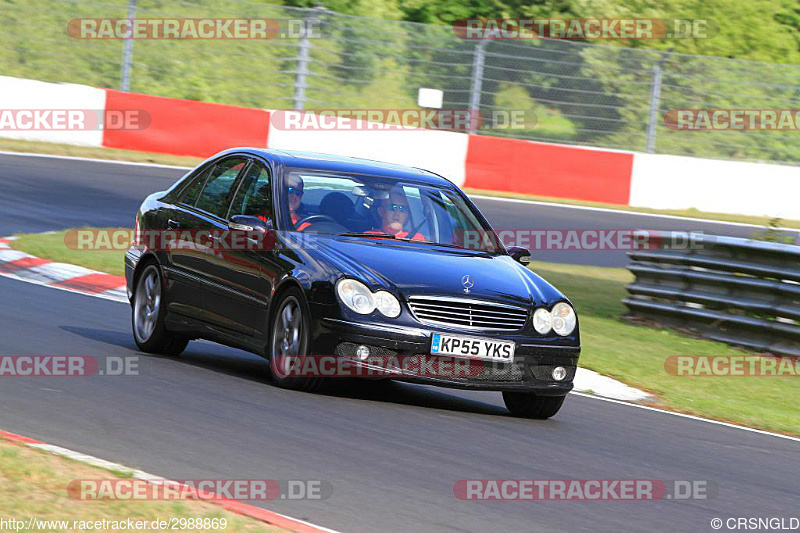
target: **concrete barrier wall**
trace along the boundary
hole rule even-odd
[[[800,167],[728,161],[585,148],[487,136],[421,129],[398,131],[365,130],[357,128],[323,129],[292,129],[270,124],[271,111],[210,103],[151,96],[76,85],[51,83],[0,76],[0,110],[25,109],[73,109],[105,111],[144,110],[150,121],[145,129],[97,129],[74,131],[38,131],[5,129],[0,122],[0,137],[204,157],[234,146],[253,146],[348,155],[420,167],[441,174],[460,186],[556,198],[665,209],[695,208],[704,211],[800,219]]]
[[[629,206],[668,209],[682,209],[695,208],[702,211],[800,219],[800,167],[706,159],[656,154],[636,154],[634,158]]]
[[[488,136],[470,135],[468,153],[466,161],[466,187],[490,190],[496,190],[557,198],[567,198],[624,205],[628,203],[630,188],[630,180],[633,157],[631,153],[584,149],[575,147]]]
[[[106,90],[80,85],[57,83],[50,83],[4,76],[0,76],[0,110],[87,110],[102,115],[106,104]],[[88,130],[17,130],[7,129],[0,123],[0,137],[24,140],[90,146],[102,146],[103,134],[102,127]]]
[[[146,128],[108,129],[103,134],[103,146],[115,148],[201,157],[205,158],[225,149],[241,146],[266,147],[269,128],[269,112],[264,110],[170,98],[107,90],[107,109],[120,111],[133,110],[142,110],[146,112],[149,123]]]
[[[308,151],[351,156],[422,168],[440,174],[460,186],[464,184],[466,169],[465,164],[469,140],[468,136],[461,133],[421,129],[397,130],[368,130],[368,122],[352,119],[336,119],[337,127],[333,129],[317,129],[299,130],[282,127],[287,122],[279,117],[282,111],[275,111],[269,133],[268,148]]]

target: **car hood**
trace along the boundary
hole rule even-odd
[[[457,296],[528,305],[541,305],[565,298],[560,292],[542,278],[507,256],[433,245],[385,239],[316,236],[310,240],[306,248],[317,268],[329,271],[331,279],[346,276],[356,278],[374,288],[396,289],[404,298],[413,295],[436,295]],[[469,292],[465,291],[464,276],[469,276]]]

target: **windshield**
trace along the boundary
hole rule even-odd
[[[421,183],[371,176],[347,175],[306,171],[291,171],[286,175],[280,193],[283,212],[288,214],[287,227],[297,231],[320,234],[344,235],[367,239],[397,239],[424,242],[454,247],[492,251],[501,250],[491,229],[482,224],[460,195],[455,190],[439,188]]]

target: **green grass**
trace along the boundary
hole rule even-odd
[[[15,249],[43,258],[58,262],[68,263],[120,276],[124,275],[124,258],[125,250],[76,250],[69,247],[65,244],[65,237],[67,230],[49,233],[33,234],[22,234],[12,243]]]
[[[141,501],[121,500],[81,501],[70,499],[66,488],[71,481],[78,479],[112,479],[120,477],[111,472],[19,445],[0,439],[0,499],[2,503],[3,517],[26,521],[30,518],[70,522],[70,527],[66,530],[53,526],[48,531],[75,531],[71,526],[72,521],[124,521],[129,517],[135,521],[146,521],[191,518],[227,519],[226,532],[279,532],[283,530],[246,517],[229,512],[205,502],[193,501]],[[179,529],[175,531],[211,531],[208,529]]]
[[[720,343],[692,338],[668,329],[658,329],[632,325],[619,319],[627,311],[621,300],[627,295],[624,286],[634,279],[626,269],[542,263],[533,263],[533,270],[562,290],[573,302],[579,315],[583,348],[580,365],[655,394],[659,405],[673,410],[795,435],[800,434],[800,407],[794,399],[800,391],[800,382],[797,377],[680,377],[667,374],[664,367],[665,359],[672,355],[743,355],[741,351]]]
[[[626,269],[594,267],[534,262],[533,270],[555,285],[572,300],[579,314],[583,349],[580,365],[654,394],[656,405],[673,410],[800,436],[800,404],[794,400],[800,390],[800,381],[795,377],[679,377],[668,375],[664,368],[665,359],[672,355],[732,355],[743,353],[720,343],[692,338],[667,329],[657,329],[634,325],[619,319],[627,312],[621,301],[626,295],[625,285],[633,280],[632,275]],[[111,273],[121,274],[124,251],[97,251],[91,252],[71,250],[64,245],[64,232],[24,236],[12,242],[14,248],[45,258],[71,263]]]

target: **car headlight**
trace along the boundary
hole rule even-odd
[[[393,295],[386,291],[380,290],[374,294],[375,305],[380,312],[386,316],[392,318],[399,316],[401,312],[400,302]]]
[[[336,288],[340,299],[348,308],[360,314],[370,314],[376,309],[375,299],[372,293],[364,284],[352,279],[342,279],[337,284]]]
[[[534,312],[533,319],[533,326],[537,332],[543,335],[549,333],[552,328],[552,315],[546,308],[539,308]]]
[[[551,313],[552,317],[552,325],[553,329],[558,335],[565,336],[573,332],[576,325],[576,316],[572,307],[568,304],[564,302],[558,302],[553,308]]]

